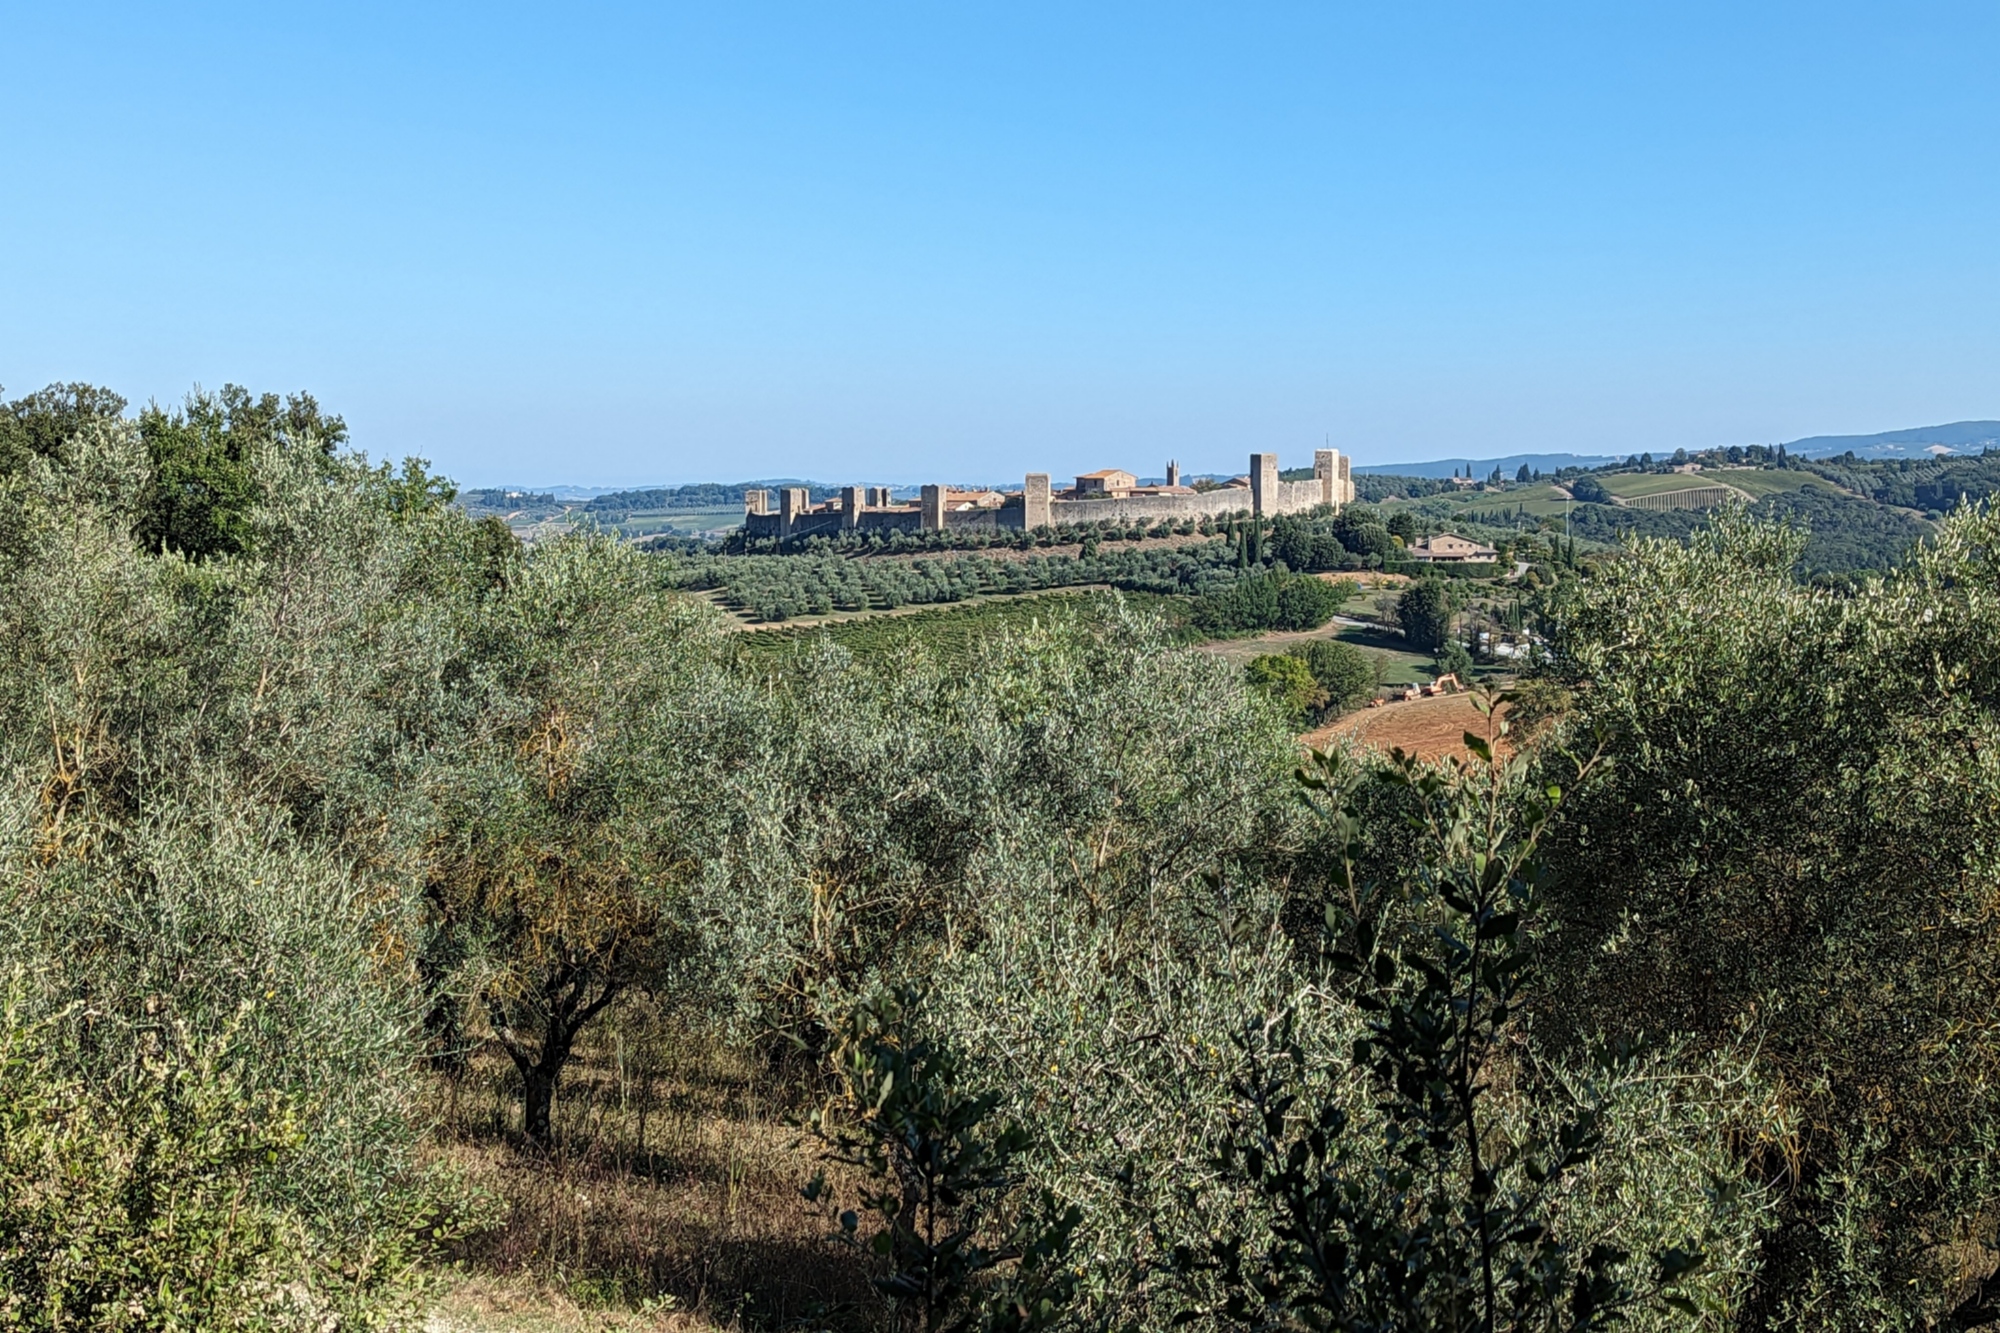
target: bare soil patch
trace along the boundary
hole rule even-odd
[[[1342,739],[1386,753],[1397,747],[1426,760],[1470,757],[1462,738],[1467,731],[1483,736],[1489,733],[1487,719],[1477,710],[1471,695],[1462,693],[1365,708],[1301,736],[1301,742],[1319,749]]]

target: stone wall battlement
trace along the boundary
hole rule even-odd
[[[1030,530],[1058,525],[1105,522],[1174,521],[1247,512],[1264,516],[1306,512],[1324,504],[1336,509],[1354,500],[1349,460],[1333,449],[1316,450],[1312,480],[1280,481],[1277,454],[1253,453],[1245,480],[1202,492],[1180,487],[1133,487],[1096,498],[1082,498],[1080,491],[1055,492],[1049,474],[1028,474],[1021,490],[996,497],[991,492],[957,492],[940,485],[925,485],[916,504],[893,504],[885,488],[846,487],[831,501],[814,507],[804,488],[748,492],[744,528],[751,537],[790,539],[858,530],[863,532],[956,529]],[[1178,483],[1179,465],[1169,464],[1170,482]]]

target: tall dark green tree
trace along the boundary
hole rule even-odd
[[[329,459],[348,436],[343,419],[322,413],[311,394],[254,396],[233,383],[214,395],[196,388],[179,408],[164,409],[151,404],[140,414],[140,429],[154,473],[136,534],[147,548],[177,551],[195,560],[240,552],[247,546],[257,493],[253,477],[253,453],[261,447],[307,450]]]
[[[1453,624],[1461,603],[1457,590],[1443,579],[1433,577],[1419,580],[1408,587],[1401,596],[1397,609],[1399,623],[1413,650],[1433,654],[1443,653],[1450,642]]]
[[[122,415],[127,401],[112,391],[80,382],[54,384],[0,407],[0,478],[22,471],[33,457],[54,458],[61,446],[90,424],[114,421]]]

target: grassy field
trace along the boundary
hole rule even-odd
[[[1319,639],[1332,638],[1354,645],[1382,663],[1382,683],[1392,685],[1431,680],[1436,675],[1433,657],[1409,651],[1400,635],[1387,629],[1347,625],[1335,622],[1318,630],[1303,632],[1274,632],[1241,638],[1201,643],[1200,649],[1238,665],[1245,665],[1258,656],[1289,651],[1293,647]]]
[[[1187,598],[1132,592],[1114,594],[1104,590],[1068,589],[1013,596],[998,596],[912,611],[855,616],[847,619],[769,629],[747,629],[733,637],[737,651],[749,662],[774,662],[822,637],[867,660],[898,657],[920,648],[946,661],[962,659],[977,645],[1010,630],[1022,630],[1057,617],[1106,611],[1114,596],[1122,597],[1127,607],[1163,615],[1186,638]]]
[[[804,1202],[800,1190],[821,1169],[850,1199],[857,1181],[846,1168],[824,1162],[797,1126],[817,1089],[764,1061],[693,1036],[673,1046],[671,1062],[657,1067],[634,1062],[615,1034],[594,1033],[579,1051],[555,1107],[556,1147],[545,1153],[522,1140],[514,1070],[487,1054],[436,1093],[443,1158],[496,1205],[493,1225],[460,1245],[461,1274],[443,1274],[448,1288],[428,1327],[439,1333],[599,1333],[613,1329],[654,1332],[757,1328],[826,1328],[828,1309],[866,1307],[872,1300],[867,1259],[832,1241],[833,1220]]]
[[[739,505],[724,508],[704,509],[680,509],[655,513],[637,513],[614,526],[627,537],[651,536],[666,533],[689,535],[741,526],[743,520],[743,510]]]
[[[1449,496],[1434,496],[1418,503],[1399,498],[1385,502],[1384,507],[1393,510],[1396,506],[1417,503],[1426,505],[1447,504],[1457,510],[1482,513],[1515,513],[1523,510],[1532,517],[1560,516],[1569,502],[1552,484],[1535,483],[1526,485],[1513,486],[1502,492],[1487,492],[1472,490]]]
[[[1823,479],[1808,473],[1789,470],[1772,470],[1745,468],[1729,468],[1696,474],[1702,479],[1713,478],[1716,483],[1731,485],[1757,498],[1772,494],[1794,491],[1809,487],[1830,491],[1839,489]]]

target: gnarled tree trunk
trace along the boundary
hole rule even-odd
[[[552,1145],[552,1109],[561,1074],[572,1053],[576,1035],[583,1026],[611,1002],[623,989],[621,982],[595,979],[588,971],[563,969],[549,980],[537,1005],[507,1004],[492,996],[487,1003],[496,1037],[512,1059],[523,1080],[523,1127],[527,1138],[544,1149]]]

